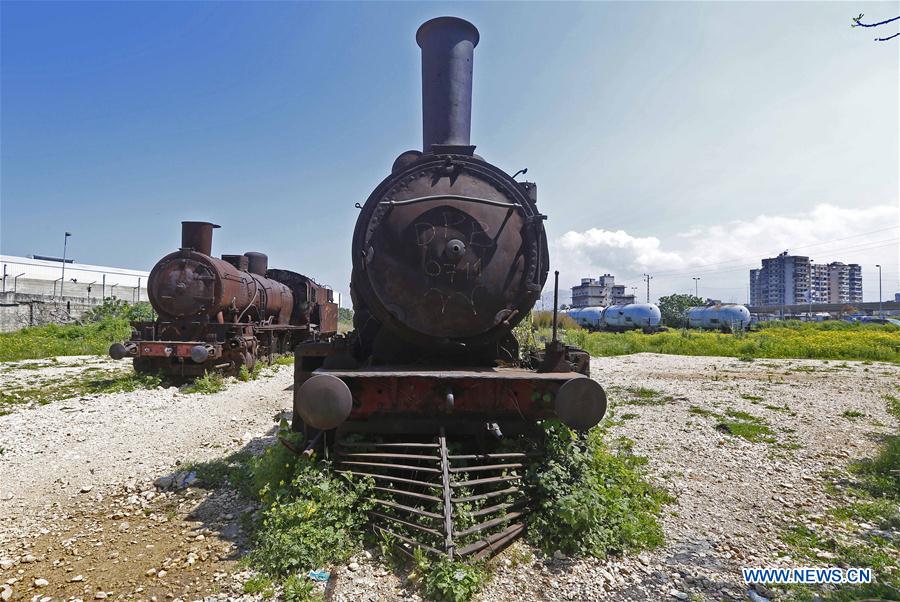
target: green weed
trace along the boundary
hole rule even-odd
[[[207,372],[204,376],[197,378],[191,383],[182,388],[182,392],[190,394],[194,393],[207,394],[213,394],[223,391],[226,387],[225,380],[221,374],[214,372]]]
[[[472,564],[442,558],[435,560],[429,560],[422,554],[418,554],[416,558],[417,570],[421,578],[422,587],[427,598],[436,602],[466,602],[474,596],[487,580],[488,574],[483,565],[478,563]]]
[[[849,419],[853,419],[861,417],[866,415],[864,413],[856,410],[847,410],[842,412],[841,416]]]
[[[282,595],[284,602],[310,602],[314,600],[321,600],[321,596],[317,595],[314,590],[314,583],[296,574],[292,574],[283,583]]]
[[[672,500],[666,492],[647,483],[642,476],[646,459],[634,456],[624,441],[615,450],[602,440],[602,430],[596,429],[582,440],[567,428],[557,423],[549,423],[544,425],[547,433],[545,454],[541,462],[531,467],[526,475],[535,508],[529,519],[528,534],[532,544],[548,553],[558,550],[571,555],[592,556],[602,558],[615,553],[658,546],[664,541],[658,518],[662,505]]]
[[[245,594],[254,595],[260,594],[264,599],[273,597],[275,592],[273,579],[260,573],[249,578],[243,585],[243,591]]]

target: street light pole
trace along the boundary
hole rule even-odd
[[[695,297],[699,297],[698,288],[700,277],[693,277],[693,279],[695,282]]]
[[[72,234],[68,232],[65,232],[64,239],[64,249],[62,265],[62,275],[60,287],[60,297],[63,297],[63,290],[65,279],[65,268],[67,248],[67,240]]]
[[[882,301],[882,267],[880,264],[876,264],[879,274],[879,317],[883,319],[884,315],[883,316]]]

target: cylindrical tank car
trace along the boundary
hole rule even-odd
[[[738,304],[719,304],[701,307],[691,307],[686,311],[690,328],[715,329],[730,332],[749,329],[751,319],[750,312],[746,306]]]
[[[658,305],[646,303],[637,304],[613,305],[606,307],[603,311],[601,319],[601,330],[619,332],[638,329],[648,332],[659,330],[661,323],[661,314]]]
[[[571,308],[565,312],[572,319],[581,327],[592,331],[601,329],[601,319],[604,307],[600,306],[586,307]]]

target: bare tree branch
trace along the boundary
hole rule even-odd
[[[900,20],[900,16],[889,19],[876,23],[867,24],[860,21],[864,17],[864,13],[860,13],[860,15],[852,19],[853,23],[850,27],[855,27],[859,26],[864,27],[875,27],[886,24],[891,22]]]
[[[858,17],[852,18],[852,22],[851,27],[865,27],[867,28],[876,27],[900,20],[900,16],[899,16],[875,23],[863,23],[862,19],[865,15],[861,12]],[[876,38],[873,40],[880,42],[887,41],[899,36],[900,36],[900,32],[899,32],[890,36],[882,38]]]

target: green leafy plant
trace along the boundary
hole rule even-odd
[[[436,602],[467,602],[479,591],[487,579],[488,573],[482,564],[454,561],[444,557],[434,560],[429,560],[420,554],[416,558],[417,569],[421,577],[421,584],[427,598]]]
[[[225,380],[221,374],[214,372],[208,372],[201,377],[197,378],[191,383],[182,388],[182,392],[187,393],[213,394],[223,391],[226,387]]]
[[[328,463],[299,458],[294,465],[290,481],[279,480],[274,492],[267,483],[259,493],[264,503],[261,522],[257,531],[256,546],[250,556],[251,560],[268,574],[282,576],[298,571],[305,571],[329,564],[346,561],[355,550],[359,549],[370,503],[364,499],[370,483],[333,474]]]
[[[288,577],[283,583],[282,595],[284,602],[309,602],[321,599],[315,592],[313,582],[302,578],[295,574]]]
[[[585,438],[579,438],[570,429],[556,422],[549,422],[545,424],[546,448],[543,460],[529,469],[527,479],[535,507],[528,524],[528,537],[532,544],[549,554],[559,550],[567,554],[602,558],[615,553],[659,546],[663,541],[662,529],[658,521],[659,510],[672,498],[664,491],[644,481],[642,468],[647,460],[633,455],[628,444],[622,442],[615,450],[602,440],[602,430],[596,429]]]

